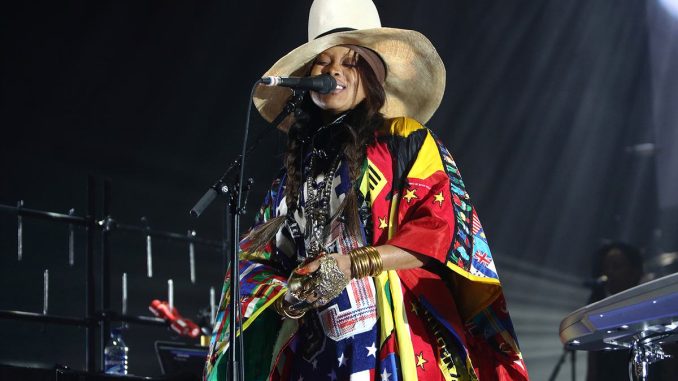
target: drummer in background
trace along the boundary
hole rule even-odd
[[[638,248],[621,242],[613,242],[603,246],[598,249],[593,270],[593,276],[597,281],[592,291],[589,301],[591,303],[601,300],[611,295],[616,294],[639,284],[644,274],[643,263],[643,258]]]
[[[598,280],[592,291],[589,303],[593,303],[638,285],[644,278],[643,258],[639,248],[620,242],[613,242],[603,246],[598,250],[594,266],[593,277]],[[629,352],[621,350],[615,351],[592,351],[588,353],[587,381],[612,380],[628,380],[628,370]],[[650,366],[650,378],[654,381],[676,379],[678,364],[675,345],[663,346],[665,351],[674,355],[673,359],[663,360]]]

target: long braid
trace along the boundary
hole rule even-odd
[[[305,143],[308,135],[307,128],[310,119],[309,114],[298,108],[294,112],[295,121],[289,129],[287,137],[287,146],[285,160],[286,179],[284,192],[287,209],[287,213],[291,214],[298,209],[298,203],[302,178],[301,167],[303,159],[303,152]],[[250,242],[246,251],[253,252],[264,250],[266,246],[273,239],[284,222],[287,215],[281,215],[273,218],[258,226],[248,233],[247,238]]]
[[[301,167],[303,163],[303,152],[306,141],[308,135],[307,128],[310,118],[308,113],[299,108],[295,112],[295,121],[288,131],[287,148],[285,164],[287,177],[285,192],[287,208],[288,212],[292,212],[298,209],[298,202],[300,191],[300,185],[303,181]]]
[[[360,229],[359,208],[356,188],[356,184],[362,173],[363,164],[366,158],[366,151],[368,146],[374,142],[376,129],[382,124],[383,118],[378,114],[369,119],[366,118],[369,108],[366,104],[361,104],[361,106],[357,107],[352,118],[346,123],[347,138],[342,148],[342,152],[348,166],[351,184],[342,204],[341,210],[346,219],[346,223],[349,231],[356,237],[361,237]]]

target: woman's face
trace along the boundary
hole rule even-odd
[[[311,68],[310,76],[314,76],[322,74],[329,74],[333,76],[337,82],[337,88],[333,91],[327,94],[322,94],[311,91],[311,98],[316,105],[323,110],[335,115],[354,108],[366,97],[364,88],[358,71],[356,67],[357,56],[355,52],[347,47],[339,46],[335,46],[324,51],[317,56]]]

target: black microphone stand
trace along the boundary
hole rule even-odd
[[[249,131],[251,107],[254,92],[261,80],[258,80],[252,87],[247,109],[245,130],[243,139],[242,152],[228,167],[226,171],[206,192],[194,206],[189,213],[194,217],[199,217],[208,206],[219,196],[226,197],[227,203],[224,214],[224,252],[228,252],[230,271],[231,286],[229,290],[230,295],[229,322],[229,357],[228,365],[231,376],[230,381],[244,381],[244,353],[242,329],[242,323],[239,282],[239,254],[240,216],[244,214],[247,196],[254,179],[249,178],[244,187],[245,161],[246,155],[254,149],[269,132],[265,131],[259,135],[252,146],[248,147],[247,143]],[[276,127],[300,104],[304,97],[306,91],[295,90],[284,108],[272,123]],[[239,169],[239,176],[235,177],[235,169]],[[230,250],[226,250],[226,245],[230,246]],[[243,187],[246,193],[243,198]]]

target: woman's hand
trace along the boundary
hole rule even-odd
[[[350,280],[351,264],[349,255],[331,254],[324,254],[316,258],[294,270],[288,281],[289,294],[299,301],[303,301],[316,307],[320,306],[325,304],[342,292]]]
[[[345,284],[352,279],[351,262],[351,256],[335,253],[330,254],[324,254],[295,270],[289,281],[290,290],[294,296],[311,304],[315,304],[323,294],[322,287],[318,288],[321,284],[325,284],[334,291],[325,290],[324,294],[328,293],[333,295],[340,290],[330,283],[325,283],[321,280],[312,280],[307,277],[319,270],[322,258],[330,257],[336,262],[336,271],[341,273],[345,279],[340,282],[346,282]],[[397,247],[389,245],[381,245],[376,248],[382,258],[384,270],[403,269],[420,267],[426,263],[426,257],[418,254],[403,250]],[[335,282],[339,278],[335,278]],[[312,282],[316,282],[315,286]]]
[[[390,245],[375,246],[380,254],[383,262],[383,268],[386,272],[388,270],[407,269],[421,267],[428,261],[428,257],[420,254],[404,250],[398,247]],[[327,254],[328,255],[335,258],[341,271],[346,275],[347,279],[352,279],[351,268],[351,259],[349,255],[344,255],[336,253]],[[298,270],[309,274],[315,271],[319,268],[319,259],[317,258]]]
[[[340,269],[343,272],[347,279],[351,279],[351,261],[349,256],[336,253],[330,254],[325,254],[334,258],[337,262]],[[319,258],[316,258],[305,266],[297,270],[297,272],[302,273],[309,274],[315,272],[320,267]]]

